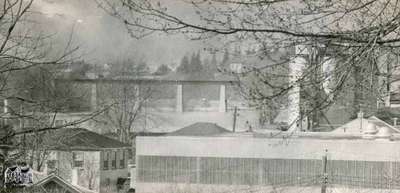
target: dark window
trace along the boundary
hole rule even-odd
[[[104,152],[103,165],[103,170],[108,170],[109,168],[109,153],[108,152]]]
[[[54,160],[48,160],[47,163],[47,168],[51,170],[57,169],[56,168],[56,162],[58,161]]]
[[[74,167],[83,167],[84,157],[84,156],[83,152],[73,152],[73,163]]]
[[[125,150],[122,150],[121,152],[121,156],[119,162],[120,160],[119,167],[121,169],[125,168]]]
[[[111,168],[114,169],[118,168],[116,167],[117,157],[117,151],[113,151],[112,154]]]

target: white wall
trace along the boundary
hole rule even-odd
[[[328,151],[328,160],[351,160],[374,161],[396,161],[400,160],[400,141],[385,141],[337,139],[298,138],[294,137],[286,138],[271,138],[247,136],[238,135],[229,137],[188,137],[174,136],[152,137],[137,137],[137,156],[145,155],[152,156],[177,156],[200,157],[226,157],[245,158],[284,159],[314,159],[321,160],[325,153],[326,148]],[[272,186],[253,186],[231,185],[188,184],[164,183],[152,183],[136,182],[136,192],[141,193],[168,193],[183,192],[187,193],[191,192],[195,193],[238,192],[273,192]],[[278,187],[277,192],[311,192],[321,192],[320,187],[311,186],[287,187]],[[337,192],[351,193],[360,192],[385,192],[385,190],[379,189],[358,189],[346,188],[337,185],[328,187],[328,191],[333,190]],[[400,190],[390,190],[390,192],[400,192]],[[140,164],[136,166],[140,169]]]
[[[228,137],[198,137],[165,136],[161,137],[138,137],[136,142],[137,146],[136,152],[137,156],[143,155],[170,156],[219,157],[261,158],[303,159],[321,159],[327,148],[328,152],[328,158],[336,160],[353,160],[376,161],[398,161],[400,158],[400,141],[377,141],[358,139],[360,140],[336,139],[326,139],[297,138],[293,137],[284,139],[280,138],[268,138],[240,137],[236,136]]]
[[[125,154],[125,164],[124,168],[120,168],[120,164],[119,162],[121,154],[120,154],[122,150],[118,150],[117,158],[117,162],[116,169],[112,169],[111,164],[111,157],[109,160],[109,165],[108,170],[104,170],[103,167],[104,151],[102,151],[100,157],[101,157],[100,170],[100,191],[101,193],[105,193],[112,192],[112,193],[117,192],[117,186],[116,186],[118,177],[119,178],[127,178],[130,171],[127,165],[127,151]],[[113,152],[117,150],[112,150],[106,150],[106,151],[111,152]]]

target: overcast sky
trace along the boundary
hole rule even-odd
[[[167,36],[159,34],[148,37],[144,39],[137,40],[129,36],[123,24],[116,19],[108,15],[102,10],[98,8],[95,2],[90,0],[35,0],[34,5],[34,9],[40,12],[39,21],[40,25],[46,28],[53,33],[57,33],[57,36],[60,40],[67,39],[69,33],[73,30],[75,43],[81,45],[81,51],[85,52],[84,59],[92,63],[108,63],[121,58],[135,58],[143,56],[153,68],[162,63],[170,64],[179,63],[181,57],[186,53],[203,49],[203,43],[196,41],[189,41],[183,37],[173,36]]]

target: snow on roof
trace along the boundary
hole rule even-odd
[[[368,118],[357,118],[331,131],[333,133],[345,133],[358,134],[362,134],[362,128],[366,126],[368,124],[372,124],[376,126],[378,128],[385,127],[389,128],[392,133],[400,133],[400,130],[387,123],[380,119],[374,116],[372,116]]]
[[[199,122],[182,128],[176,131],[172,132],[166,135],[173,136],[213,136],[231,132],[231,131],[228,130],[214,123],[204,122]]]

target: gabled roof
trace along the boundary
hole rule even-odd
[[[231,132],[231,131],[228,130],[222,127],[221,127],[214,123],[204,122],[199,122],[182,128],[176,131],[172,132],[166,135],[173,136],[213,136]]]
[[[330,132],[339,133],[346,133],[357,134],[361,134],[362,132],[360,129],[361,122],[359,121],[362,120],[362,122],[363,126],[369,123],[372,124],[373,124],[377,127],[385,127],[389,128],[392,133],[400,133],[400,130],[387,123],[380,119],[374,116],[372,116],[368,118],[361,118],[363,119],[357,118],[337,128]]]
[[[88,130],[83,128],[62,128],[64,129],[55,130],[54,136],[56,140],[54,140],[54,150],[91,150],[93,151],[105,149],[126,148],[130,148],[130,145],[121,142],[115,139]]]
[[[57,175],[52,174],[34,184],[35,187],[41,187],[45,188],[45,185],[49,183],[55,183],[66,190],[72,193],[95,193],[95,191],[84,188],[83,187],[75,186],[65,180]]]

